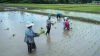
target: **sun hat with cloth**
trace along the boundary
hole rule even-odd
[[[29,21],[26,22],[26,27],[31,27],[29,26],[35,25]]]
[[[65,22],[67,19],[67,17],[64,17]]]
[[[51,14],[49,14],[48,17],[51,18]]]

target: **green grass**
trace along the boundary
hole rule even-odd
[[[96,5],[86,4],[6,4],[4,5],[9,5],[22,6],[35,7],[46,8],[48,8],[59,9],[57,8],[62,9],[75,10],[88,11],[93,11],[100,12],[100,5]]]

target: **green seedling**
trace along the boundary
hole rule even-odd
[[[27,14],[27,16],[28,16],[28,15]]]
[[[9,30],[9,28],[6,29]]]
[[[48,56],[48,55],[47,54],[47,56]]]
[[[99,51],[98,49],[97,52]]]
[[[96,41],[94,44],[96,45]]]
[[[74,29],[72,27],[69,29]]]
[[[44,34],[45,32],[42,28],[40,31],[40,34]]]
[[[51,22],[53,22],[52,20]]]
[[[43,27],[40,28],[43,29]]]
[[[88,49],[90,49],[89,47]]]
[[[22,23],[21,21],[20,23]]]
[[[32,21],[31,23],[33,23]]]
[[[90,40],[89,43],[91,42]]]
[[[54,23],[56,24],[58,22],[55,21]]]
[[[17,34],[13,34],[13,38],[15,35]]]
[[[47,52],[49,52],[48,50]]]
[[[71,37],[71,36],[72,35],[68,36]]]
[[[42,15],[42,17],[43,17],[43,16]]]
[[[51,55],[51,52],[50,53]]]
[[[44,56],[44,53],[43,54]]]
[[[62,49],[62,53],[63,51],[65,49]]]
[[[1,21],[2,23],[2,20]]]
[[[54,27],[55,29],[57,28],[55,27]]]
[[[96,55],[96,50],[95,53]]]
[[[80,49],[76,50],[79,51],[79,50]]]
[[[84,52],[85,54],[85,51]]]
[[[55,52],[57,51],[56,49]]]
[[[82,38],[84,38],[83,36]]]

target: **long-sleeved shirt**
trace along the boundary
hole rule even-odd
[[[51,29],[51,23],[52,25],[51,20],[47,19],[46,23],[48,24],[45,26],[49,26]]]
[[[60,17],[61,19],[61,13],[57,13]]]
[[[38,36],[38,33],[36,33],[31,29],[33,28],[27,28],[25,31],[25,40],[23,41],[27,42],[28,41],[30,43],[34,43],[34,37]]]
[[[67,21],[64,21],[63,23],[64,29],[66,27],[65,22]]]

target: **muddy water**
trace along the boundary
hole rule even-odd
[[[80,12],[76,12],[66,11],[58,10],[46,9],[40,9],[42,10],[36,9],[38,10],[31,10],[31,11],[41,12],[54,14],[61,13],[66,16],[68,16],[79,17],[86,18],[96,20],[100,21],[100,14],[88,13]],[[29,11],[30,11],[30,10],[29,10]]]
[[[37,48],[36,50],[32,50],[32,52],[30,55],[27,50],[27,45],[24,41],[25,33],[26,26],[25,25],[27,21],[35,22],[33,23],[36,24],[32,27],[33,31],[38,33],[41,31],[39,31],[42,26],[46,32],[46,20],[48,19],[47,15],[41,15],[30,13],[18,11],[7,11],[5,12],[0,12],[0,56],[92,56],[90,55],[95,56],[99,56],[100,54],[100,47],[99,49],[100,44],[100,40],[99,36],[100,38],[99,32],[100,32],[99,28],[100,30],[100,25],[93,24],[85,22],[77,21],[73,20],[69,20],[74,24],[72,25],[73,29],[69,31],[66,29],[67,30],[63,30],[63,23],[62,25],[63,20],[62,18],[60,19],[56,19],[56,17],[52,17],[51,21],[55,22],[56,20],[57,22],[57,23],[51,27],[51,30],[50,35],[45,36],[47,35],[42,34],[38,37],[35,38],[35,41]],[[16,34],[13,38],[12,34]],[[6,29],[9,28],[9,30],[3,30]],[[53,27],[57,27],[56,29]],[[1,21],[2,19],[2,23]],[[20,23],[21,22],[23,23]]]

